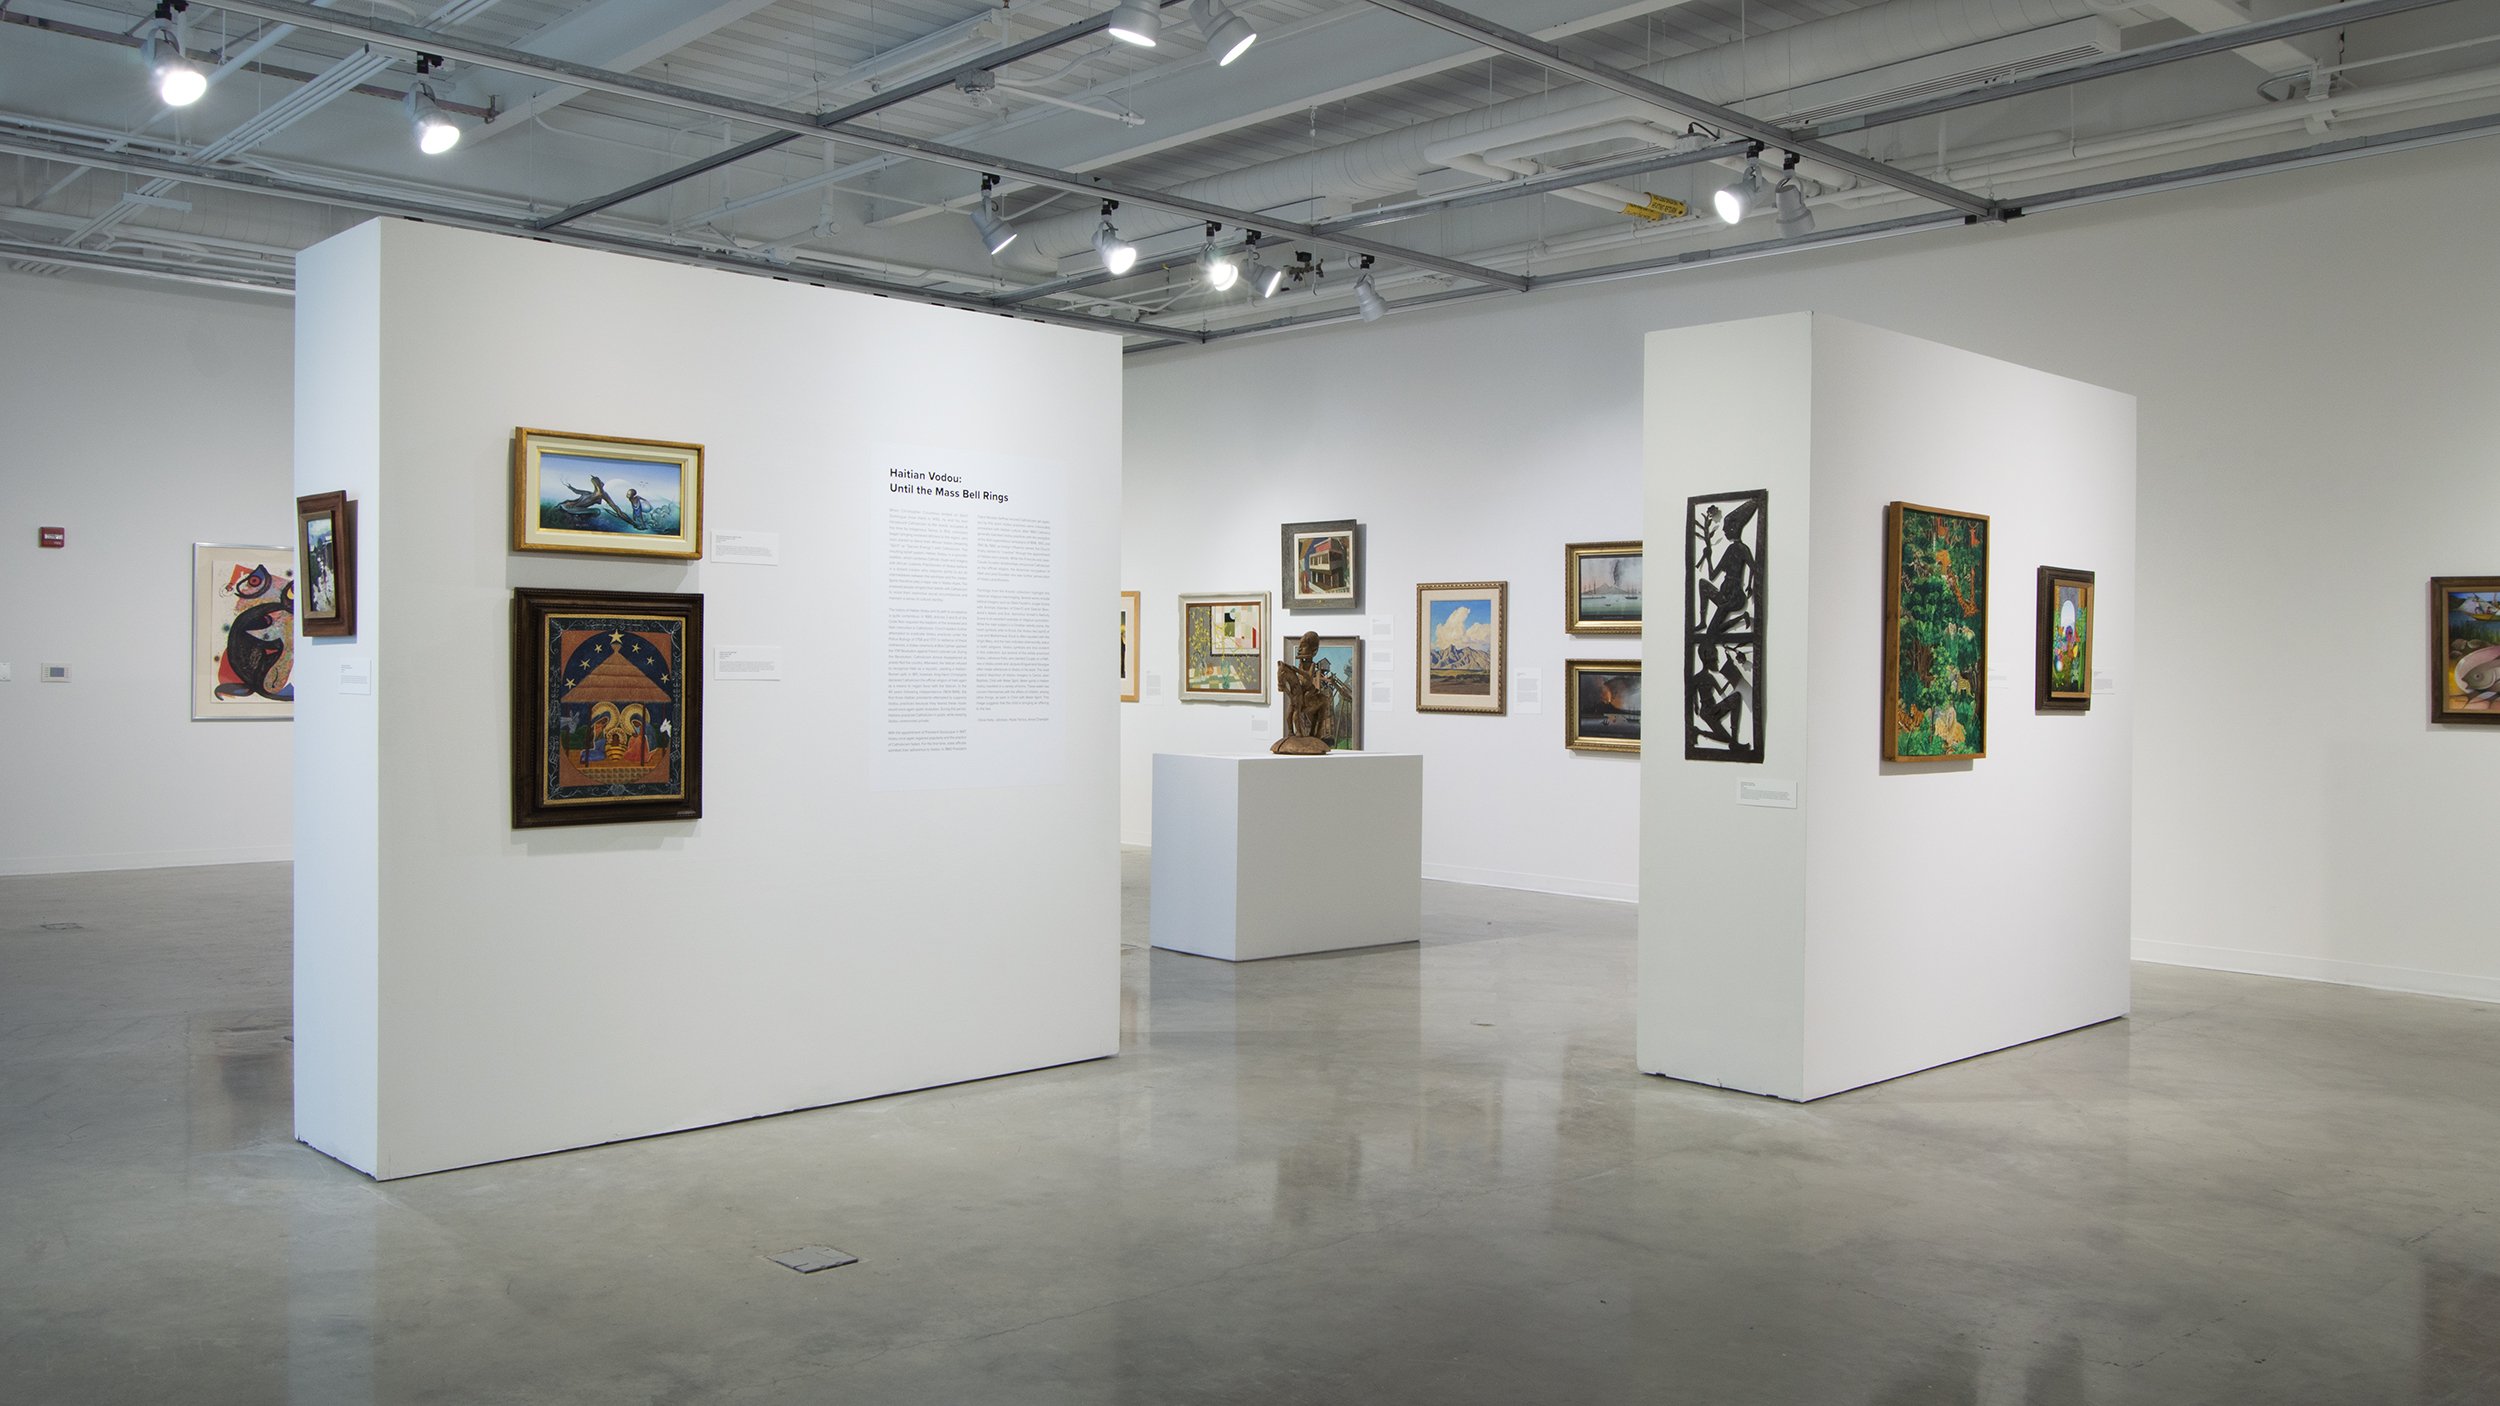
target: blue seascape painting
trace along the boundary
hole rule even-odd
[[[540,457],[538,518],[541,529],[604,532],[669,538],[679,533],[681,474],[674,464],[656,464],[645,460],[547,452]]]

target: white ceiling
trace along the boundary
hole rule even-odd
[[[1232,67],[1217,67],[1181,3],[1163,10],[1164,43],[1149,52],[1107,38],[1092,0],[350,0],[295,29],[199,1],[184,14],[188,48],[219,75],[205,101],[173,111],[155,101],[134,40],[154,8],[137,0],[0,0],[0,256],[38,274],[180,278],[283,291],[294,251],[380,211],[514,229],[832,110],[916,80],[990,68],[998,86],[977,95],[945,85],[853,120],[854,140],[807,134],[555,227],[548,237],[1129,330],[1135,348],[1350,319],[1356,259],[1369,247],[1379,288],[1395,307],[1961,222],[1944,204],[1810,158],[1802,167],[1817,234],[1783,241],[1761,217],[1731,228],[1710,217],[1708,196],[1741,161],[1701,163],[1266,243],[1270,264],[1311,253],[1322,269],[1271,301],[1209,289],[1190,259],[1206,238],[1201,207],[1256,212],[1269,234],[1586,164],[1667,158],[1697,110],[1618,94],[1365,0],[1241,0],[1260,41]],[[1831,146],[1977,197],[1991,218],[2320,158],[2478,135],[2500,123],[2500,5],[2452,0],[2132,72],[1826,137]],[[1930,96],[2304,12],[2310,0],[1909,0],[1465,0],[1463,13],[1558,44],[1569,60],[1633,73],[1761,120]],[[1002,206],[1024,236],[993,260],[962,213],[977,199],[979,162],[895,153],[896,141],[940,144],[1000,161]],[[454,54],[428,81],[467,129],[461,146],[438,158],[416,152],[401,101],[427,48]],[[1137,273],[1108,280],[1087,245],[1097,196],[1053,188],[1099,181],[1131,194],[1114,218],[1146,251]],[[521,71],[501,49],[588,67],[592,91]],[[979,62],[1004,47],[1092,21],[1091,32],[1003,65]],[[1661,197],[1646,220],[1623,212],[1623,197]],[[1229,220],[1216,241],[1231,249],[1246,232]],[[655,102],[649,83],[692,92]]]

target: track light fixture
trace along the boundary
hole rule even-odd
[[[1248,50],[1258,37],[1257,32],[1222,0],[1190,0],[1192,20],[1206,40],[1208,51],[1217,55],[1219,67],[1228,65]]]
[[[983,174],[979,204],[971,211],[971,217],[988,253],[994,257],[1015,241],[1019,234],[997,209],[993,192],[999,178],[993,174]]]
[[[1156,47],[1160,24],[1159,5],[1156,0],[1122,0],[1110,13],[1108,32],[1114,39],[1147,49]]]
[[[157,95],[169,107],[186,107],[196,102],[205,94],[208,84],[207,74],[183,53],[177,13],[187,8],[187,0],[168,0],[157,5],[153,17],[143,31],[141,50],[144,61],[148,64]]]
[[[1117,208],[1118,201],[1106,199],[1102,207],[1102,222],[1093,239],[1093,247],[1100,258],[1106,272],[1114,276],[1125,275],[1134,265],[1139,255],[1136,247],[1122,239],[1111,219],[1112,212]]]
[[[1388,304],[1376,287],[1370,269],[1375,261],[1372,255],[1363,255],[1361,261],[1362,273],[1358,276],[1353,289],[1360,321],[1370,322],[1379,320],[1387,310]]]
[[[1222,228],[1219,222],[1209,221],[1205,226],[1207,238],[1200,260],[1204,276],[1213,290],[1219,292],[1228,291],[1238,280],[1239,268],[1232,258],[1221,250],[1215,241]]]
[[[441,61],[430,55],[421,55],[417,63],[418,80],[407,91],[404,101],[418,148],[425,155],[438,155],[448,152],[461,141],[461,128],[439,107],[432,86],[423,79],[439,65]]]
[[[1713,197],[1714,208],[1719,217],[1730,226],[1739,223],[1751,209],[1770,193],[1770,184],[1762,173],[1759,160],[1763,145],[1755,142],[1748,151],[1746,164],[1737,180],[1716,192]]]
[[[1789,153],[1783,163],[1781,179],[1774,190],[1775,204],[1775,230],[1782,239],[1796,239],[1812,233],[1815,227],[1814,216],[1806,204],[1799,178],[1795,174],[1799,159],[1795,153]]]
[[[1248,265],[1247,271],[1254,295],[1261,300],[1272,298],[1281,288],[1287,276],[1288,269],[1283,266],[1267,266],[1262,264],[1258,248],[1262,238],[1261,232],[1253,230],[1247,232],[1245,241]]]

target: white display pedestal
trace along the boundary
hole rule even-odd
[[[1151,943],[1154,947],[1235,961],[1415,942],[1420,934],[1422,756],[1416,754],[1336,753],[1317,757],[1156,754],[1153,771]]]
[[[1800,314],[1650,334],[1646,351],[1646,539],[1653,547],[1688,540],[1689,497],[1766,489],[1764,743],[1759,765],[1685,759],[1678,704],[1650,710],[1642,777],[1637,1059],[1645,1072],[1803,1101],[2104,1021],[2128,1013],[2136,462],[2133,397],[1972,353],[1819,315]],[[1923,764],[1880,760],[1886,505],[1898,500],[1990,516],[1985,759]],[[2036,568],[2045,563],[2097,572],[2094,696],[2085,714],[2035,709]],[[1652,617],[1646,651],[1653,662],[1681,657],[1681,621],[1672,609]],[[1681,699],[1683,677],[1651,678],[1652,700]],[[1768,395],[1776,406],[1754,417],[1723,413]]]

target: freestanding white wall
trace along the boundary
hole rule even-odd
[[[1104,1056],[1118,1048],[1115,702],[1069,687],[1064,782],[980,789],[873,791],[866,643],[882,595],[869,577],[871,504],[886,478],[877,444],[990,452],[1013,430],[1014,453],[1063,476],[1068,506],[1057,546],[1070,564],[1051,624],[1071,683],[1112,676],[1121,389],[1116,341],[1079,332],[407,223],[377,221],[307,250],[299,264],[297,491],[344,487],[361,502],[361,634],[308,644],[298,670],[297,1089],[299,1137],[378,1177],[398,1176]],[[785,682],[706,682],[704,819],[518,832],[509,826],[509,603],[515,586],[702,592],[709,645],[782,645]],[[508,550],[509,437],[520,425],[705,443],[709,525],[779,532],[781,566],[513,555]],[[339,664],[371,661],[373,694],[341,695]]]
[[[1646,344],[1646,541],[1682,542],[1689,496],[1768,488],[1766,747],[1761,765],[1686,761],[1681,754],[1679,625],[1654,619],[1651,655],[1660,662],[1642,771],[1642,891],[1640,946],[1638,1061],[1644,1071],[1805,1100],[2125,1014],[2129,1003],[2130,828],[2135,587],[2135,403],[2130,396],[1823,315],[1793,315],[1653,333]],[[1990,516],[1988,756],[1954,764],[1881,761],[1884,506],[1895,500]],[[2044,563],[2096,572],[2095,671],[2111,685],[2084,715],[2034,711],[2035,569]],[[1795,809],[1739,805],[1739,784],[1796,783]],[[1753,422],[1723,413],[1765,387],[1780,387],[1782,410]],[[1655,599],[1677,600],[1672,556],[1653,552]]]
[[[0,686],[0,735],[14,739],[0,814],[0,875],[281,860],[289,857],[288,722],[192,722],[189,700],[191,542],[214,541],[282,546],[291,542],[286,306],[269,298],[0,273],[0,560],[0,657],[14,677]],[[39,549],[38,526],[65,527],[66,549]],[[68,684],[38,684],[39,664],[70,665]]]

